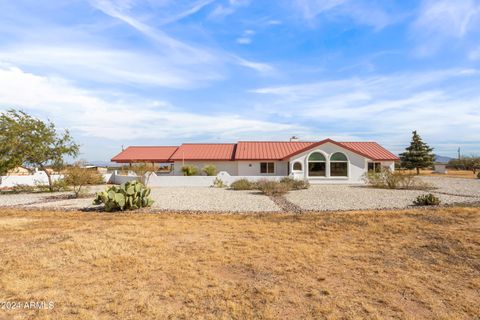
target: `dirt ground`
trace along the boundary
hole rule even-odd
[[[0,209],[0,303],[47,302],[41,310],[20,308],[9,310],[0,309],[0,319],[301,319],[355,319],[359,318],[380,319],[474,319],[480,312],[480,208],[442,208],[428,210],[372,211],[291,215],[284,214],[244,215],[200,214],[119,214],[71,212],[26,211]]]
[[[432,176],[445,177],[462,178],[477,179],[477,174],[474,174],[473,171],[469,170],[460,170],[448,169],[446,174],[440,174],[436,173],[432,170],[420,170],[420,175],[425,176]],[[416,170],[400,170],[400,171],[405,173],[406,174],[416,174]]]

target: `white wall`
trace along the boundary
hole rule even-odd
[[[293,163],[299,160],[302,164],[302,172],[294,171],[293,173],[296,179],[308,179],[310,183],[314,184],[317,183],[359,183],[363,182],[362,178],[367,169],[367,159],[366,158],[332,143],[326,143],[324,144],[297,155],[290,158],[290,162],[291,170],[293,167]],[[310,154],[317,151],[323,153],[327,160],[326,165],[326,177],[308,177],[308,164],[307,159]],[[328,160],[332,154],[337,152],[343,152],[347,157],[349,162],[348,169],[348,177],[330,177],[330,164]]]
[[[149,177],[148,182],[148,186],[173,187],[183,186],[184,187],[208,187],[212,186],[214,181],[217,177],[223,181],[226,185],[230,185],[233,182],[240,179],[247,179],[251,181],[256,181],[262,179],[275,180],[279,180],[283,177],[279,176],[230,176],[227,172],[223,171],[224,172],[219,172],[217,176],[182,176],[160,175],[158,176],[154,174]]]
[[[30,186],[41,185],[48,185],[48,179],[46,173],[43,171],[36,171],[33,175],[17,176],[4,176],[0,177],[0,187],[4,188],[5,187],[9,188],[13,187],[17,185],[26,185]],[[51,175],[52,181],[55,181],[63,177],[62,175]]]
[[[238,167],[238,175],[241,176],[288,176],[288,161],[270,161],[264,160],[266,161],[237,161]],[[260,173],[260,162],[274,162],[274,169],[276,171],[272,174],[264,174]]]
[[[205,165],[213,165],[217,168],[217,172],[223,171],[227,172],[231,175],[238,175],[237,163],[234,161],[185,161],[183,165],[191,165],[196,166],[199,170],[199,174],[203,174],[202,169]],[[174,175],[183,175],[182,169],[183,163],[182,161],[174,161]]]

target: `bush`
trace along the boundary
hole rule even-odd
[[[221,179],[217,177],[214,181],[212,187],[219,188],[225,188],[226,186],[226,184]]]
[[[12,188],[12,192],[15,193],[33,193],[35,190],[35,186],[33,186],[22,184],[17,184]]]
[[[35,186],[36,191],[39,192],[55,192],[68,191],[70,190],[67,184],[64,179],[59,179],[54,181],[53,180],[51,190],[49,185],[47,184],[38,184],[38,182]]]
[[[210,164],[211,165],[205,165],[202,169],[203,172],[208,176],[215,176],[217,174],[217,170],[215,166]]]
[[[268,196],[278,196],[283,195],[287,193],[291,190],[291,187],[286,183],[276,181],[262,180],[257,183],[257,186],[260,191],[264,194]]]
[[[439,205],[441,202],[439,198],[434,195],[430,193],[431,194],[426,194],[418,196],[413,202],[415,204],[413,205],[422,206]]]
[[[89,185],[101,184],[104,183],[103,176],[95,170],[85,169],[87,168],[82,167],[80,163],[78,163],[66,169],[64,175],[64,179],[65,183],[73,188],[75,198],[77,198],[85,193],[85,187]]]
[[[234,190],[252,190],[256,189],[256,183],[248,180],[249,179],[239,179],[230,184],[230,188]]]
[[[309,182],[304,180],[301,180],[293,179],[289,177],[285,177],[281,179],[280,182],[288,185],[290,190],[297,190],[308,189],[310,186]]]
[[[98,192],[93,203],[96,205],[105,204],[105,211],[130,210],[138,209],[144,207],[150,207],[154,202],[150,197],[151,189],[146,187],[141,183],[137,181],[130,181],[118,186],[111,186],[102,192]]]
[[[186,176],[193,176],[198,174],[198,168],[195,166],[192,165],[182,166],[182,171],[185,177]]]
[[[480,172],[477,174],[477,178],[480,179]]]
[[[393,172],[387,168],[383,168],[379,171],[370,171],[364,175],[364,181],[369,185],[375,188],[397,189],[420,190],[425,190],[431,188],[428,184],[424,183],[417,178],[413,175],[409,174],[405,174],[401,172],[397,171]]]

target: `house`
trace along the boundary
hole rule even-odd
[[[399,158],[375,142],[338,142],[331,139],[315,142],[291,141],[241,141],[237,143],[202,143],[196,144],[188,143],[178,146],[133,146],[129,147],[111,159],[112,162],[123,163],[169,163],[173,165],[171,175],[182,176],[182,166],[189,165],[197,166],[199,169],[208,164],[216,165],[217,170],[226,172],[231,176],[259,178],[260,177],[278,177],[289,176],[294,178],[307,180],[311,183],[355,183],[362,182],[363,175],[369,170],[374,170],[384,167],[394,170],[394,164]]]
[[[13,169],[9,170],[6,175],[7,176],[25,176],[30,175],[33,173],[27,168],[22,166],[18,166]]]

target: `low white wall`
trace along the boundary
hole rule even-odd
[[[17,185],[26,185],[30,186],[41,185],[48,185],[48,177],[44,171],[37,171],[33,175],[19,176],[0,176],[0,187],[5,188],[9,188],[13,187]],[[63,175],[51,175],[52,181],[56,181],[63,177]]]
[[[26,185],[30,186],[43,185],[48,185],[48,179],[46,174],[42,171],[37,171],[33,175],[17,176],[0,176],[0,188],[9,188],[13,187],[17,185]],[[113,174],[109,173],[107,174],[103,174],[104,181],[107,183],[114,183],[112,178]],[[51,175],[52,181],[56,181],[64,177],[62,175]]]
[[[251,181],[256,181],[261,179],[276,180],[280,180],[283,176],[231,176],[226,172],[222,171],[216,176],[164,176],[166,175],[158,176],[153,174],[146,178],[147,183],[149,186],[172,187],[182,186],[199,187],[208,187],[213,185],[215,179],[218,178],[222,180],[226,185],[230,185],[234,181],[242,179],[247,179]]]
[[[114,184],[122,184],[129,181],[138,180],[141,178],[137,176],[132,172],[129,172],[128,175],[120,175],[116,169],[111,175],[111,176],[108,182]]]

